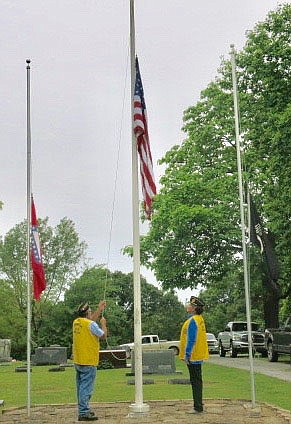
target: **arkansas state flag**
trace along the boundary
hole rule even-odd
[[[31,208],[32,206],[31,215],[31,259],[33,275],[33,283],[34,299],[39,300],[42,292],[46,287],[46,282],[44,269],[43,265],[42,260],[40,245],[38,230],[38,224],[35,207],[33,199],[32,198]]]

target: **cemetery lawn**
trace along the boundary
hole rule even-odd
[[[75,388],[75,372],[73,367],[69,367],[60,372],[51,372],[47,371],[53,366],[33,366],[31,376],[31,405],[42,404],[69,404],[76,403]],[[223,398],[251,400],[250,377],[248,371],[224,367],[206,362],[203,366],[204,386],[204,397],[215,399]],[[135,402],[134,386],[126,384],[128,380],[132,380],[135,378],[125,374],[131,369],[117,369],[98,370],[95,388],[91,402],[111,402],[122,401]],[[188,379],[188,371],[185,364],[177,358],[176,367],[183,374],[155,375],[144,375],[144,380],[154,380],[154,384],[144,384],[143,389],[144,401],[151,400],[162,400],[191,399],[191,385],[177,384],[168,384],[169,379]],[[0,365],[0,397],[5,403],[5,408],[25,406],[27,401],[27,372],[15,372],[15,367],[23,364],[19,363],[10,363]],[[256,390],[256,400],[268,403],[291,411],[291,383],[257,373],[255,378]]]

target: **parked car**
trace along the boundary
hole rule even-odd
[[[265,346],[268,352],[268,360],[271,362],[277,362],[279,354],[291,354],[291,315],[286,321],[284,325],[278,328],[267,328],[265,331]]]
[[[142,346],[142,350],[151,350],[168,349],[172,349],[175,355],[179,355],[180,346],[180,342],[178,341],[173,341],[161,340],[158,335],[144,335],[141,340]],[[120,345],[120,348],[122,348],[126,350],[128,359],[130,356],[131,358],[131,352],[134,348],[134,342],[130,342],[132,343],[128,343]]]
[[[208,345],[209,353],[217,353],[219,352],[219,348],[218,341],[213,333],[207,333],[207,341]]]

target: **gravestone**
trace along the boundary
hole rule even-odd
[[[55,367],[51,368],[50,367],[48,371],[51,372],[56,372],[65,371],[65,367],[64,367],[60,365],[60,366]]]
[[[142,384],[145,385],[155,384],[154,379],[143,379]],[[135,380],[128,380],[127,383],[127,385],[135,385]]]
[[[66,347],[62,347],[58,345],[52,345],[48,347],[39,347],[35,349],[35,354],[31,356],[31,358],[33,365],[55,365],[66,364],[67,360],[67,349]]]
[[[10,357],[11,351],[11,340],[9,339],[0,339],[0,362],[8,362],[12,360],[11,355]]]
[[[169,374],[176,373],[175,355],[172,349],[166,350],[160,350],[142,351],[142,364],[143,374]],[[135,371],[135,366],[134,351],[132,353],[132,363],[131,372],[133,376]]]
[[[168,382],[170,384],[190,384],[190,379],[169,379]]]
[[[110,363],[111,363],[114,368],[125,368],[127,367],[126,360],[126,351],[123,349],[112,349],[110,350],[100,350],[99,355],[99,363],[102,363],[102,361],[106,361]]]
[[[27,366],[25,365],[23,366],[18,366],[15,368],[15,372],[27,372]],[[32,368],[30,368],[30,372],[32,372]]]

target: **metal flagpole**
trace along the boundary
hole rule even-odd
[[[250,310],[251,308],[250,287],[250,233],[251,223],[250,204],[250,193],[248,185],[247,187],[247,219],[248,237],[248,242],[247,246],[248,246],[247,252],[248,270],[249,294],[249,298]]]
[[[130,0],[130,46],[131,68],[131,106],[132,128],[132,203],[133,225],[133,268],[134,290],[134,341],[135,375],[135,403],[130,406],[130,410],[132,414],[145,413],[149,411],[149,405],[143,403],[142,359],[141,332],[141,297],[140,274],[140,243],[139,220],[139,202],[138,179],[138,159],[136,138],[133,130],[134,118],[134,107],[133,103],[135,84],[135,33],[134,10],[134,0]]]
[[[30,60],[26,60],[27,65],[26,69],[27,71],[27,414],[30,418],[31,400],[31,332],[31,283],[30,260],[30,246],[31,224],[31,133],[30,110]]]
[[[243,184],[241,160],[241,141],[239,125],[238,100],[237,91],[236,65],[234,45],[231,45],[231,56],[232,72],[233,92],[234,108],[235,130],[236,139],[237,161],[238,175],[239,191],[240,205],[241,227],[242,236],[243,258],[244,280],[245,291],[246,313],[247,318],[248,340],[251,385],[252,407],[255,408],[255,394],[254,371],[253,360],[252,343],[251,320],[250,303],[249,288],[246,245],[245,224],[245,219],[243,197]]]

